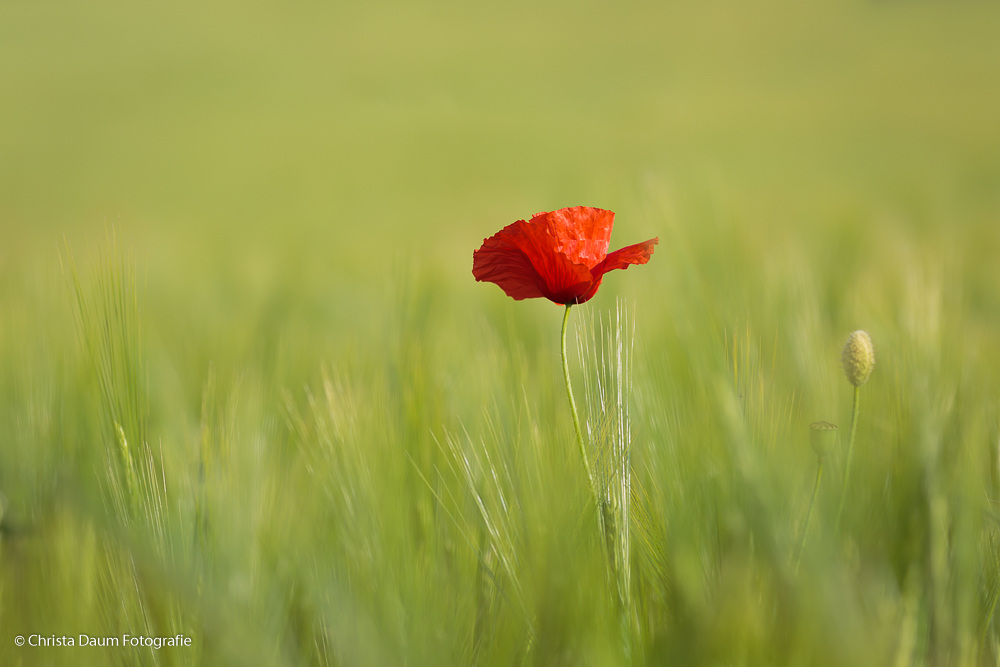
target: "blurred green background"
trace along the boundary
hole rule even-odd
[[[1000,497],[996,455],[1000,350],[1000,3],[983,1],[354,3],[0,1],[0,504],[0,664],[683,664],[995,664],[996,545],[992,498]],[[660,236],[650,265],[611,275],[579,320],[604,316],[622,295],[635,322],[633,470],[641,485],[631,652],[622,652],[596,546],[575,533],[587,513],[558,366],[559,308],[543,301],[516,303],[471,276],[471,252],[504,224],[573,204],[615,210],[613,248]],[[837,365],[840,344],[857,327],[872,332],[880,360],[863,410],[855,482],[845,527],[830,526],[840,472],[831,473],[811,539],[827,551],[804,561],[805,580],[790,578],[786,553],[797,540],[815,468],[804,425],[822,418],[848,428],[850,398]],[[190,653],[14,651],[16,632],[77,633],[184,630],[199,649]],[[533,480],[497,506],[518,527],[494,534],[476,482],[448,475],[461,450],[507,456]],[[130,510],[114,505],[124,481],[114,424],[167,486],[161,499],[139,491]],[[756,463],[738,464],[729,399],[741,407]],[[485,594],[484,568],[499,577]]]
[[[0,194],[7,252],[37,237],[50,247],[62,233],[121,225],[144,240],[154,263],[188,267],[255,252],[295,264],[324,265],[367,282],[372,246],[432,257],[446,267],[501,223],[535,212],[584,202],[617,210],[625,235],[655,228],[640,212],[649,189],[668,184],[738,201],[742,216],[774,220],[777,228],[803,228],[879,206],[900,211],[922,225],[928,199],[980,213],[996,204],[1000,48],[995,39],[999,9],[991,3],[893,2],[735,5],[709,2],[690,8],[669,3],[531,3],[473,8],[463,3],[363,3],[353,7],[332,3],[3,3],[0,80],[3,89]]]

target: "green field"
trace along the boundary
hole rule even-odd
[[[0,665],[432,665],[926,665],[1000,665],[1000,30],[1000,3],[920,0],[730,3],[372,3],[0,0]],[[600,491],[595,503],[577,447],[559,356],[563,308],[541,299],[517,302],[471,276],[472,251],[503,226],[536,213],[578,204],[616,211],[612,249],[659,236],[650,264],[608,275],[595,299],[571,311],[569,363]],[[839,358],[849,333],[869,331],[878,362],[863,388],[847,493],[843,493],[853,395]],[[15,637],[123,637],[190,637],[190,647],[15,646]],[[808,425],[821,420],[839,425],[803,541],[817,468]]]

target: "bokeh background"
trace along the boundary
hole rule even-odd
[[[25,246],[48,252],[64,233],[75,241],[119,225],[147,255],[151,281],[172,283],[195,267],[282,273],[297,267],[350,280],[354,292],[384,272],[385,254],[400,251],[450,271],[468,263],[469,249],[500,224],[542,210],[585,203],[617,210],[623,238],[658,230],[644,209],[665,187],[684,199],[715,199],[748,225],[767,220],[774,230],[799,230],[886,213],[915,228],[941,224],[951,210],[959,223],[988,217],[997,192],[997,8],[990,3],[848,2],[741,7],[722,2],[686,7],[666,3],[506,4],[489,9],[439,3],[155,4],[6,2],[2,9],[2,199],[6,257],[18,257]]]
[[[386,664],[660,664],[973,664],[995,660],[990,542],[1000,370],[1000,4],[985,1],[675,2],[94,2],[0,0],[0,517],[0,663],[9,664],[265,664]],[[580,321],[613,310],[620,295],[635,325],[634,458],[660,544],[639,597],[633,654],[622,653],[614,630],[594,631],[608,617],[597,547],[579,548],[565,529],[586,512],[558,370],[560,309],[547,302],[516,303],[471,276],[472,250],[502,226],[536,212],[576,204],[616,211],[612,248],[660,236],[651,264],[611,275]],[[838,368],[839,345],[856,327],[871,330],[881,355],[863,439],[894,444],[864,454],[846,529],[814,529],[825,554],[806,561],[809,585],[788,584],[787,558],[759,551],[762,530],[782,549],[796,542],[815,469],[804,426],[818,418],[848,424],[850,396]],[[495,634],[484,640],[477,568],[505,550],[476,533],[475,484],[445,477],[445,459],[486,440],[500,452],[523,440],[549,452],[516,461],[546,483],[517,497],[552,511],[521,509],[531,557],[496,590],[522,590],[522,602],[495,602]],[[107,633],[185,630],[201,647],[190,653],[14,651],[14,632],[88,633],[89,621]],[[133,448],[149,448],[165,489],[163,528],[135,528],[114,505],[116,423]],[[763,478],[732,462],[727,406],[715,387],[725,379],[744,412]],[[360,502],[349,479],[364,470],[373,494]],[[310,459],[311,441],[355,457]],[[941,456],[959,467],[940,481],[928,476]],[[932,527],[948,521],[954,541],[939,548]],[[772,500],[747,506],[746,487]],[[825,512],[837,506],[834,473]],[[326,419],[341,436],[320,437]]]

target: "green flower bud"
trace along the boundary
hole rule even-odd
[[[869,334],[861,329],[852,333],[849,337],[842,352],[842,362],[847,379],[856,387],[863,385],[869,378],[875,363],[875,357],[874,348]]]

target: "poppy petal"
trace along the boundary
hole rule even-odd
[[[518,248],[498,243],[489,245],[490,238],[480,249],[474,252],[473,274],[476,280],[495,283],[509,296],[516,300],[544,297],[541,287],[543,282],[525,253]]]
[[[608,255],[602,262],[592,269],[592,274],[596,280],[609,271],[619,269],[627,269],[629,265],[638,264],[647,264],[654,250],[654,246],[658,244],[658,237],[644,242],[624,247]]]
[[[577,206],[550,212],[536,214],[531,220],[532,225],[544,226],[555,241],[554,250],[563,253],[573,264],[582,264],[592,269],[606,258],[614,221],[614,212],[591,207]]]
[[[559,303],[558,299],[571,290],[574,296],[592,283],[590,268],[584,265],[574,263],[564,254],[553,250],[554,241],[546,226],[532,224],[522,220],[509,225],[493,236],[485,240],[481,248],[474,252],[473,276],[479,281],[493,282],[502,288],[507,295],[517,300],[543,296]]]
[[[577,298],[574,303],[578,304],[582,304],[590,300],[596,293],[601,285],[603,279],[603,275],[597,277],[586,291],[579,296]]]

